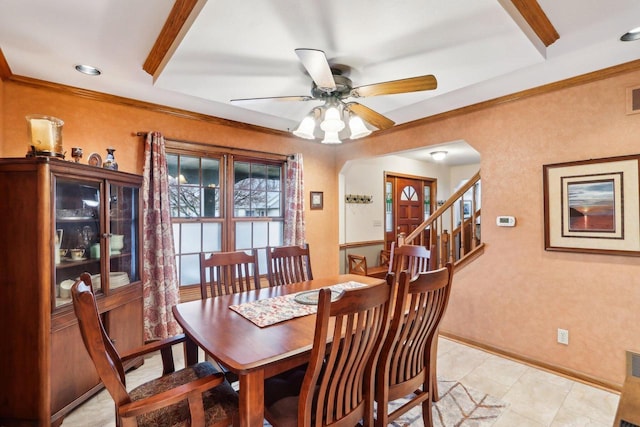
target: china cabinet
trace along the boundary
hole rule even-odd
[[[34,157],[21,159],[0,159],[0,240],[2,249],[0,259],[0,323],[4,332],[0,345],[0,425],[59,425],[66,414],[102,387],[93,365],[84,347],[72,305],[69,290],[74,281],[83,272],[91,273],[99,310],[106,329],[119,352],[125,352],[142,344],[143,338],[141,268],[140,176],[91,166],[51,157]],[[127,367],[139,366],[143,360],[137,360]]]

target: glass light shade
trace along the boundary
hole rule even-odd
[[[341,120],[340,115],[338,108],[334,107],[329,107],[325,113],[324,119],[320,126],[323,131],[328,132],[337,133],[341,131],[345,127],[345,123]]]
[[[340,144],[342,141],[339,139],[338,132],[333,132],[327,131],[324,138],[321,142],[325,144]]]
[[[367,128],[366,127],[362,119],[358,116],[352,115],[349,121],[349,127],[351,131],[350,139],[356,139],[364,137],[370,134],[372,131]]]
[[[309,115],[304,118],[297,129],[293,131],[293,134],[299,137],[306,139],[314,139],[315,137],[314,135],[315,121],[313,117]]]
[[[446,151],[434,151],[436,152],[431,152],[430,154],[435,161],[439,161],[444,159],[446,157],[447,153]]]

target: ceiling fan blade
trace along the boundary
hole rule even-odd
[[[428,90],[432,90],[437,88],[437,81],[434,75],[426,75],[422,76],[385,82],[384,82],[356,87],[351,90],[350,96],[355,97],[364,97],[381,95],[405,93]]]
[[[309,101],[315,99],[310,96],[281,96],[279,97],[267,97],[251,98],[235,99],[231,99],[230,102],[237,102],[270,101]]]
[[[299,48],[294,50],[296,53],[303,65],[319,89],[326,92],[331,92],[337,89],[328,61],[324,52],[320,50]]]
[[[395,122],[379,113],[361,104],[357,103],[349,103],[345,105],[348,109],[360,117],[365,121],[369,123],[379,129],[384,130],[390,128],[394,126]]]

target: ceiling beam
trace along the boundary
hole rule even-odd
[[[143,68],[149,75],[156,76],[161,64],[168,60],[168,54],[176,48],[175,44],[184,28],[187,29],[185,25],[187,21],[195,19],[193,12],[199,0],[177,0],[172,9],[154,45],[146,58]],[[558,39],[559,35],[543,10],[536,0],[511,0],[511,2],[543,43],[547,47]],[[205,4],[203,1],[198,10]]]
[[[512,3],[546,47],[550,46],[553,43],[560,37],[554,26],[549,20],[546,14],[542,9],[537,0],[511,0]]]
[[[188,28],[185,24],[189,21],[195,19],[194,10],[199,2],[201,6],[197,8],[197,12],[201,9],[205,2],[200,0],[176,0],[172,9],[163,27],[145,61],[143,65],[143,70],[155,77],[163,64],[169,59],[170,55],[176,48],[176,42],[181,39]]]
[[[9,79],[12,75],[12,73],[8,63],[1,48],[0,49],[0,80],[5,80]]]

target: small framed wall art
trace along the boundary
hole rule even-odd
[[[543,165],[545,249],[551,251],[559,251],[636,256],[640,256],[640,190],[639,177],[640,155],[626,156]]]
[[[310,208],[313,210],[322,210],[323,208],[323,192],[315,191],[311,191],[310,194]]]

